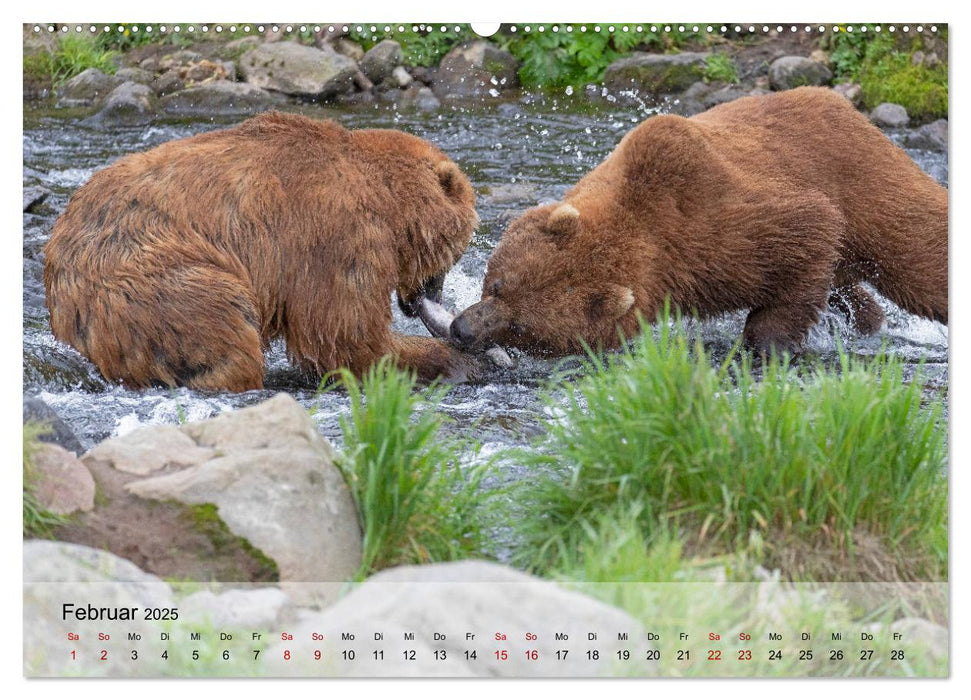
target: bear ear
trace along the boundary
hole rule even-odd
[[[573,206],[565,202],[555,209],[551,214],[547,223],[547,228],[551,233],[562,236],[566,236],[574,234],[579,228],[579,211]]]
[[[611,318],[619,318],[625,314],[634,306],[635,300],[634,292],[631,288],[617,284],[611,283],[606,284],[606,293],[604,307],[604,312]]]
[[[435,173],[444,192],[451,198],[455,197],[460,193],[462,182],[462,174],[457,165],[449,160],[441,160],[434,167]]]

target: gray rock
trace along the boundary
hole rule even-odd
[[[204,590],[188,595],[179,602],[180,616],[191,622],[206,623],[217,629],[275,629],[277,625],[292,606],[288,595],[277,587],[248,589],[233,589],[217,594],[209,590]]]
[[[40,186],[23,187],[23,211],[27,212],[31,211],[45,201],[50,196],[51,191],[44,187]]]
[[[361,71],[374,83],[380,83],[390,76],[395,68],[400,66],[403,55],[400,43],[386,38],[367,51],[359,62]]]
[[[343,37],[331,42],[331,45],[337,53],[352,59],[356,62],[360,62],[365,57],[365,51],[358,43]]]
[[[38,436],[38,440],[42,442],[59,445],[65,449],[78,455],[84,451],[81,442],[70,428],[50,406],[38,397],[25,397],[23,403],[23,420],[24,424],[29,422],[42,423],[49,427],[49,431]]]
[[[655,94],[669,94],[683,91],[702,78],[704,74],[709,53],[655,54],[636,52],[629,56],[618,60],[609,65],[604,76],[604,84],[613,91],[632,90],[640,93]]]
[[[398,107],[404,109],[415,109],[419,111],[435,111],[441,108],[441,103],[434,93],[432,89],[417,84],[413,84],[406,90],[395,96]]]
[[[770,85],[773,90],[784,90],[804,86],[820,86],[829,84],[833,76],[829,68],[809,58],[801,56],[784,56],[773,61],[769,68],[769,77]]]
[[[272,44],[264,44],[244,54],[240,60],[240,70],[246,81],[258,87],[301,97],[326,99],[351,90],[353,77],[357,69],[354,61],[337,53],[327,45],[319,49],[288,42],[279,42]]]
[[[162,440],[158,436],[160,428],[153,426],[124,437],[127,446],[145,440],[137,454],[124,458],[129,465],[149,452],[143,446],[150,445],[164,455],[154,456],[155,465],[166,460],[172,469],[171,448],[163,443],[174,444],[183,438],[191,440],[200,458],[193,465],[127,484],[127,490],[137,496],[160,501],[172,500],[187,504],[215,504],[220,518],[235,535],[243,537],[277,563],[281,582],[344,581],[352,578],[361,562],[361,536],[356,508],[342,475],[333,464],[334,450],[318,433],[308,413],[285,393],[256,406],[225,414],[203,422],[187,424],[176,429],[169,425],[163,432],[169,440]],[[174,448],[180,455],[188,451],[187,445]],[[177,439],[168,427],[178,431],[182,437]],[[111,441],[95,448],[103,452]]]
[[[947,659],[949,647],[949,636],[947,628],[921,618],[909,617],[898,619],[890,625],[890,631],[901,634],[903,645],[917,648],[924,654],[935,660]]]
[[[123,82],[128,81],[146,85],[150,85],[153,81],[154,77],[152,73],[144,69],[131,67],[128,67],[119,69],[114,76]]]
[[[104,101],[113,90],[124,82],[120,78],[106,74],[97,68],[89,68],[67,81],[56,90],[58,107],[65,107],[88,106]]]
[[[185,88],[185,84],[178,69],[170,69],[161,75],[153,81],[152,86],[157,95],[162,96],[177,92]]]
[[[215,450],[209,447],[200,446],[177,426],[161,425],[142,428],[120,437],[102,442],[84,455],[81,459],[87,464],[100,462],[126,473],[141,476],[147,476],[164,469],[181,469],[203,463],[216,455]]]
[[[931,123],[926,124],[911,132],[906,134],[903,139],[903,145],[908,148],[944,152],[948,151],[948,120],[940,119]]]
[[[497,97],[501,92],[519,87],[518,75],[519,63],[511,54],[484,40],[475,40],[462,44],[452,49],[443,57],[435,74],[432,87],[436,95],[441,98]]]
[[[222,116],[255,114],[277,106],[283,102],[280,96],[249,84],[218,80],[189,88],[163,97],[160,101],[162,109],[168,114],[179,116]]]
[[[878,126],[888,128],[898,128],[907,126],[909,122],[909,117],[904,107],[898,104],[892,103],[882,103],[872,110],[870,114],[870,120]]]
[[[398,88],[403,89],[407,88],[413,81],[411,74],[402,66],[396,66],[392,72],[391,76]]]
[[[47,511],[59,515],[69,515],[79,511],[87,512],[94,508],[95,483],[91,474],[82,462],[73,454],[58,445],[42,443],[35,450],[32,459],[33,468],[32,477],[34,494],[39,502]]]
[[[131,82],[126,82],[116,88],[108,97],[101,111],[81,123],[86,125],[102,128],[122,126],[139,126],[151,123],[157,117],[157,99],[153,91],[147,86]]]
[[[717,105],[733,101],[740,98],[749,96],[749,92],[738,87],[727,86],[709,93],[705,97],[703,101],[705,108],[711,108]]]
[[[702,81],[696,81],[689,86],[681,95],[681,99],[688,99],[700,101],[703,101],[706,96],[714,90],[712,86]]]
[[[65,664],[72,649],[80,650],[85,675],[119,676],[145,672],[145,666],[136,669],[126,653],[110,653],[106,662],[95,661],[97,632],[110,626],[120,641],[123,630],[142,626],[141,617],[131,623],[64,622],[59,613],[66,602],[81,608],[89,605],[101,608],[170,608],[174,601],[171,587],[160,579],[144,572],[132,563],[113,554],[85,546],[51,541],[26,541],[23,547],[23,618],[25,622],[23,640],[24,674],[28,676],[63,676],[72,670]],[[78,642],[67,639],[66,631],[78,632],[82,637]]]
[[[185,67],[203,60],[205,58],[199,53],[191,50],[183,49],[161,57],[158,61],[157,68],[158,72],[164,72],[173,68],[178,68]]]
[[[554,651],[565,643],[554,639],[553,632],[567,633],[572,641],[586,640],[588,632],[599,632],[602,639],[616,640],[618,632],[627,632],[631,640],[643,641],[644,630],[639,623],[621,610],[502,565],[481,561],[467,561],[423,566],[407,566],[385,570],[366,580],[329,609],[305,615],[293,628],[294,639],[309,639],[313,631],[332,630],[338,644],[340,632],[352,633],[363,642],[369,642],[377,630],[384,634],[384,639],[400,643],[405,633],[415,633],[414,641],[407,644],[415,650],[415,661],[405,661],[399,652],[376,662],[371,654],[359,651],[356,663],[333,669],[338,673],[360,676],[431,676],[440,675],[471,676],[600,675],[612,672],[611,665],[578,658],[575,664],[557,664]],[[511,636],[509,646],[515,648],[523,642],[519,634],[534,629],[541,632],[529,646],[538,650],[540,662],[529,661],[518,649],[502,662],[491,653],[499,646],[490,636],[498,630],[516,635],[515,642]],[[266,657],[271,672],[286,674],[306,672],[313,658],[282,662],[283,643],[276,643],[267,650]],[[477,649],[477,661],[468,661],[463,657],[466,649]],[[445,650],[448,665],[435,660],[434,650]],[[336,655],[339,650],[324,642],[325,653]],[[468,640],[464,633],[482,631],[474,640]],[[433,639],[435,632],[444,633],[445,639]]]
[[[855,83],[841,83],[832,87],[833,91],[843,96],[851,102],[855,107],[859,108],[862,102],[862,90],[860,85]]]
[[[247,36],[228,42],[225,46],[225,55],[237,57],[248,51],[257,47],[263,42],[258,36]]]

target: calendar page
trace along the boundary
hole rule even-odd
[[[244,22],[234,23],[25,23],[23,27],[23,675],[29,678],[807,678],[949,677],[948,24],[934,23],[627,22],[573,23]]]

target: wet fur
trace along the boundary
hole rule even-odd
[[[419,138],[391,130],[348,131],[333,122],[268,112],[232,128],[175,141],[126,157],[94,175],[73,197],[54,227],[47,247],[44,278],[53,333],[92,360],[105,377],[139,387],[157,384],[240,391],[263,387],[263,351],[273,337],[285,337],[289,359],[316,378],[343,365],[359,373],[387,353],[425,378],[466,376],[466,358],[440,340],[394,335],[391,330],[390,292],[415,294],[426,279],[449,269],[467,247],[478,221],[470,182],[442,152]]]
[[[628,133],[609,157],[567,193],[562,202],[532,209],[510,225],[489,263],[481,301],[459,316],[459,323],[478,344],[497,342],[556,355],[581,351],[581,342],[609,347],[638,332],[638,314],[653,319],[668,295],[684,312],[708,316],[748,308],[744,337],[749,346],[797,351],[829,299],[852,318],[861,332],[874,332],[882,323],[882,311],[860,283],[866,281],[899,306],[916,314],[947,324],[947,192],[842,97],[824,88],[802,88],[772,95],[739,99],[688,119],[669,115],[652,117]]]

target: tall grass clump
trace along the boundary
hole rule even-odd
[[[941,578],[946,567],[946,449],[940,401],[922,403],[924,386],[920,376],[905,384],[902,361],[883,355],[863,361],[841,351],[838,366],[794,369],[778,357],[764,360],[757,380],[751,356],[735,354],[716,367],[699,340],[662,318],[655,329],[648,326],[627,350],[606,359],[591,356],[581,379],[553,387],[550,401],[562,406],[557,419],[547,421],[548,441],[526,459],[549,474],[524,487],[527,517],[519,526],[525,541],[523,562],[539,570],[557,569],[582,546],[604,513],[637,513],[636,523],[647,540],[677,537],[692,556],[708,556],[747,549],[758,540],[767,565],[780,567],[789,576],[820,580]]]
[[[360,381],[346,369],[336,374],[350,399],[350,417],[340,419],[345,446],[338,459],[357,506],[363,537],[363,555],[360,577],[393,565],[445,561],[471,556],[481,551],[482,539],[480,485],[487,465],[461,466],[458,459],[476,446],[443,434],[444,417],[433,409],[448,390],[439,386],[417,391],[415,374],[403,372],[385,359],[370,368]]]
[[[23,429],[23,538],[41,538],[48,539],[53,537],[53,529],[67,521],[64,517],[47,511],[40,503],[34,493],[35,484],[34,463],[34,456],[40,444],[39,437],[50,432],[49,426],[41,423],[25,423]]]

